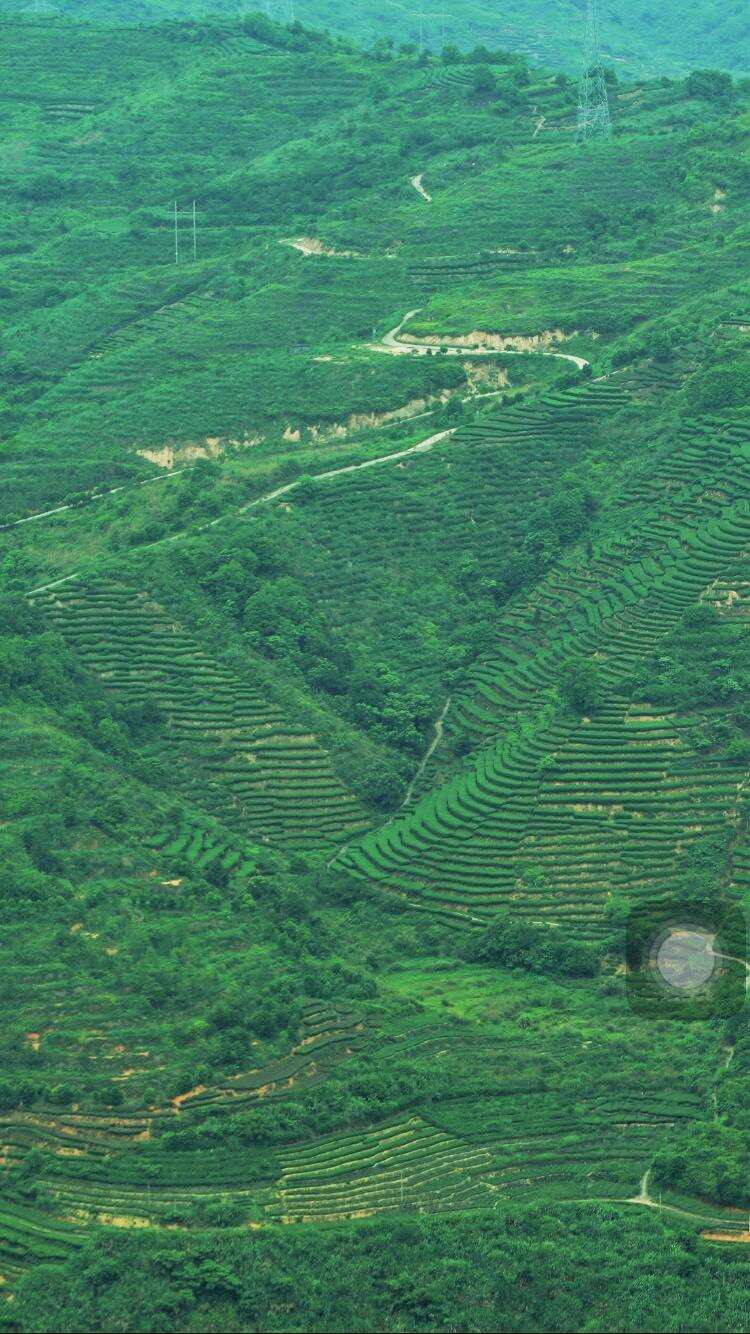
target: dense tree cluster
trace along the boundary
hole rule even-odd
[[[740,1332],[745,1326],[744,1300],[749,1264],[740,1246],[723,1253],[703,1245],[689,1229],[635,1212],[588,1204],[553,1210],[514,1210],[505,1220],[481,1215],[455,1219],[400,1219],[344,1229],[336,1227],[233,1232],[220,1239],[203,1234],[172,1233],[157,1241],[146,1229],[91,1246],[61,1269],[41,1267],[22,1284],[12,1315],[13,1328],[28,1332],[122,1330],[217,1331],[230,1322],[242,1329],[343,1331],[352,1328],[486,1331],[608,1329],[628,1331],[656,1328],[677,1332],[687,1325]]]
[[[574,977],[594,977],[600,970],[600,961],[594,948],[569,936],[558,928],[541,926],[514,920],[508,912],[498,915],[492,923],[471,942],[468,953],[471,960],[478,963],[500,964],[505,967],[525,969],[529,972]]]

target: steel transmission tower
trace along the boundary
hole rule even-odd
[[[609,137],[612,128],[607,87],[602,60],[598,5],[598,0],[586,0],[586,19],[583,60],[579,91],[578,132],[579,141],[584,142],[596,137]]]

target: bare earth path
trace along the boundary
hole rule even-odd
[[[322,481],[402,459],[410,455],[429,451],[440,441],[452,435],[456,427],[436,433],[405,449],[313,475],[314,481]],[[423,356],[436,353],[436,345],[417,342],[405,343],[398,338],[406,324],[422,308],[416,308],[407,312],[396,326],[385,334],[380,342],[368,345],[376,350],[396,355],[412,355]],[[571,354],[543,349],[536,352],[526,352],[515,349],[467,348],[457,345],[446,345],[447,355],[467,357],[508,356],[542,356],[567,361],[582,370],[591,364],[585,359]],[[301,483],[297,480],[274,490],[191,531],[200,532],[223,522],[232,515],[244,513],[293,492]],[[77,505],[67,504],[2,526],[0,530],[35,521],[74,509]],[[31,590],[31,594],[39,593],[80,577],[82,571],[76,571],[62,578]],[[179,539],[188,534],[183,530],[137,549],[148,550]],[[155,478],[149,478],[135,484],[141,486],[177,475],[187,469],[179,469]],[[126,487],[120,486],[91,497],[92,502],[123,491]],[[436,736],[434,745],[438,744],[440,737]],[[423,763],[430,758],[431,750]]]
[[[544,356],[569,362],[581,370],[590,365],[586,359],[570,354],[542,349],[532,353],[509,348],[499,349],[482,347],[468,348],[458,345],[444,344],[446,355],[465,357],[511,356]],[[438,345],[419,342],[405,343],[398,338],[405,326],[422,308],[416,308],[407,312],[397,326],[385,334],[379,343],[367,344],[371,349],[395,355],[411,355],[422,356],[434,354],[438,351]],[[177,476],[189,469],[182,467],[156,477],[147,478],[135,483],[118,486],[90,496],[86,503],[93,503],[126,490],[133,486],[143,486]],[[5,524],[0,524],[0,532],[75,509],[81,507],[74,503],[61,505]],[[320,479],[338,475],[340,471],[346,472],[369,466],[392,457],[396,459],[402,455],[397,453],[340,470],[319,474]],[[281,243],[291,245],[307,254],[320,254],[319,249],[306,249],[307,237],[297,241],[286,241]],[[252,503],[259,504],[294,487],[297,483]],[[494,396],[496,391],[491,393],[471,395],[465,400]],[[348,257],[355,252],[341,252],[341,257]]]
[[[663,1203],[660,1196],[658,1200],[651,1195],[650,1186],[651,1169],[649,1168],[644,1174],[640,1182],[638,1194],[623,1201],[625,1203],[674,1214],[678,1216],[714,1225],[728,1224],[726,1216],[705,1216],[699,1213],[674,1205]]]
[[[424,173],[420,173],[412,178],[411,177],[410,183],[415,190],[419,193],[426,202],[432,202],[432,197],[424,187],[422,183],[423,181]]]
[[[431,757],[442,740],[444,729],[444,725],[452,699],[448,697],[443,709],[436,721],[434,727],[434,734],[408,787],[402,806],[407,806],[411,800],[414,789],[422,775]]]
[[[124,484],[89,496],[85,504],[93,503],[127,490],[132,486],[140,486],[149,485],[181,474],[190,469],[183,467],[130,484]],[[58,506],[46,511],[36,513],[0,526],[0,532],[81,507],[74,503]]]
[[[667,1213],[704,1225],[704,1229],[708,1227],[733,1229],[724,1233],[711,1234],[705,1230],[700,1231],[703,1237],[720,1241],[750,1241],[750,1232],[744,1232],[738,1216],[736,1229],[727,1215],[713,1215],[700,1213],[667,1203],[662,1203],[661,1196],[655,1200],[650,1192],[650,1184],[651,1168],[648,1168],[640,1180],[638,1194],[631,1197],[599,1196],[590,1195],[569,1202],[579,1204],[613,1204],[637,1206]]]
[[[371,467],[397,461],[410,455],[429,451],[440,441],[452,435],[457,428],[453,427],[434,434],[406,449],[313,475],[314,481],[323,481]],[[397,326],[385,334],[380,343],[369,345],[377,350],[396,355],[427,355],[436,352],[436,345],[416,342],[408,343],[400,342],[398,336],[408,322],[422,308],[416,308],[407,312]],[[447,355],[467,357],[508,356],[543,356],[567,361],[582,369],[591,364],[586,359],[570,354],[545,350],[534,353],[523,352],[512,349],[467,348],[450,344],[447,348]],[[293,492],[301,483],[297,480],[274,490],[191,531],[200,532],[223,522],[232,515],[244,513]],[[8,528],[46,518],[78,507],[74,505],[63,505],[4,526]],[[28,595],[37,594],[80,577],[82,571],[75,572],[30,591]],[[148,550],[189,535],[183,530],[137,549]],[[146,479],[135,485],[145,485],[177,475],[187,469],[179,469],[155,478]],[[121,491],[126,487],[117,487],[90,498],[97,501]]]
[[[750,991],[750,962],[736,956],[731,956],[713,951],[711,951],[716,959],[724,959],[741,964],[745,967],[746,973],[746,980],[745,987],[746,991]],[[730,1064],[728,1060],[727,1065]]]
[[[543,349],[532,353],[510,348],[500,349],[484,347],[469,348],[458,344],[445,343],[441,345],[417,341],[405,343],[399,337],[409,320],[419,313],[420,307],[407,312],[397,326],[385,334],[380,342],[367,345],[375,350],[386,352],[392,355],[413,355],[422,356],[437,353],[442,345],[448,355],[464,357],[511,356],[543,356],[567,361],[582,370],[590,365],[589,360],[573,354]]]
[[[413,445],[398,451],[334,469],[311,475],[315,482],[325,481],[339,476],[398,461],[409,456],[428,452],[441,441],[453,435],[457,427],[452,427],[436,433]],[[243,514],[293,492],[302,484],[302,479],[298,479],[261,496],[208,522],[190,530],[182,530],[169,536],[133,549],[139,551],[149,550],[192,534],[205,531],[220,524],[230,517]],[[38,594],[80,577],[84,571],[76,571],[64,577],[29,591],[28,596]]]

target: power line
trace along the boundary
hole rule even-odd
[[[264,0],[263,10],[267,19],[274,21],[274,9],[276,9],[277,17],[275,21],[279,23],[284,23],[283,13],[284,5],[282,0],[278,0],[275,6],[272,0]],[[286,9],[287,18],[286,22],[293,25],[296,21],[296,5],[295,0],[287,0]],[[250,12],[246,6],[245,13]]]
[[[180,232],[179,219],[186,218],[190,219],[192,235],[192,256],[194,263],[197,259],[197,218],[196,201],[192,200],[192,206],[190,210],[178,210],[178,204],[176,199],[173,204],[174,250],[174,258],[176,265],[180,260]]]
[[[578,129],[578,141],[586,142],[595,137],[609,137],[612,127],[606,79],[602,61],[598,0],[587,0],[582,69],[579,88]]]

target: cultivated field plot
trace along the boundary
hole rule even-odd
[[[683,452],[659,465],[643,489],[651,501],[618,539],[593,548],[591,558],[570,557],[510,610],[497,632],[498,650],[482,662],[452,706],[448,730],[467,735],[479,749],[458,775],[426,797],[413,810],[344,851],[340,862],[349,870],[434,909],[479,916],[505,903],[521,915],[573,922],[591,936],[604,929],[607,903],[620,888],[637,897],[679,874],[680,859],[695,839],[726,829],[740,798],[745,774],[743,763],[696,752],[692,739],[701,718],[662,713],[638,702],[627,704],[626,687],[638,661],[675,625],[688,606],[711,598],[717,580],[729,579],[750,538],[749,430],[743,422],[724,422],[690,436]],[[593,655],[607,692],[607,702],[580,723],[550,708],[550,697],[571,654]],[[731,501],[725,479],[731,469]]]
[[[309,1147],[282,1153],[283,1173],[268,1213],[285,1221],[326,1221],[406,1209],[437,1211],[491,1206],[490,1192],[482,1177],[492,1163],[489,1153],[483,1148],[473,1147],[414,1116],[388,1126],[358,1135],[338,1136]]]
[[[716,69],[626,84],[626,51],[606,80],[614,133],[581,143],[576,80],[512,52],[356,45],[264,14],[222,15],[147,25],[171,0],[138,0],[138,23],[124,30],[37,13],[0,22],[0,187],[0,572],[0,1302],[7,1327],[27,1331],[29,1301],[47,1305],[41,1328],[329,1329],[660,1328],[658,1301],[674,1326],[744,1329],[747,1256],[715,1239],[747,1240],[750,1044],[746,1012],[683,1025],[637,1012],[625,938],[632,912],[676,898],[700,915],[750,903],[750,282],[749,84]],[[523,47],[546,50],[556,25],[547,20]],[[123,0],[59,0],[78,11]]]
[[[132,701],[154,703],[164,716],[161,755],[173,761],[172,777],[180,790],[236,828],[290,846],[321,847],[352,835],[367,823],[362,809],[333,773],[327,755],[314,738],[288,719],[263,690],[239,680],[206,655],[158,603],[131,587],[104,580],[41,595],[39,601],[85,663],[106,685]]]
[[[196,1088],[140,1113],[52,1109],[3,1117],[1,1135],[5,1168],[18,1169],[32,1148],[42,1163],[41,1179],[49,1210],[37,1223],[40,1246],[75,1246],[85,1227],[167,1225],[184,1229],[211,1225],[212,1210],[230,1211],[236,1225],[347,1220],[387,1213],[505,1210],[520,1201],[632,1199],[654,1155],[676,1130],[706,1118],[705,1098],[690,1087],[691,1075],[676,1073],[694,1048],[689,1033],[666,1045],[674,1072],[667,1081],[648,1066],[649,1026],[640,1024],[624,1039],[614,1021],[617,1000],[600,1012],[560,982],[516,978],[492,1000],[492,976],[465,969],[455,976],[428,971],[410,980],[414,995],[436,999],[420,1014],[396,1012],[378,1032],[357,1016],[314,1001],[305,1007],[300,1041],[289,1057],[208,1088]],[[347,1077],[343,1062],[375,1047],[382,1071],[410,1069],[438,1095],[418,1110],[371,1125],[260,1150],[237,1142],[212,1143],[208,1135],[269,1101],[308,1099],[323,1077]],[[440,996],[485,1008],[481,1026],[447,1015]],[[30,1262],[33,1252],[29,1240],[16,1242],[16,1263]],[[518,1050],[517,1016],[526,1022],[524,1046]],[[594,1014],[604,1021],[603,1030],[590,1027]],[[705,1075],[710,1076],[710,1052],[705,1052]],[[6,1219],[10,1258],[12,1234]]]

